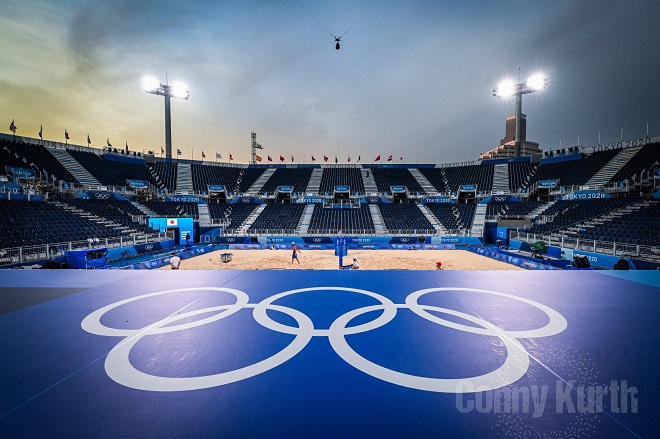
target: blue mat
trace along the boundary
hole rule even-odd
[[[660,310],[660,272],[623,272],[613,275],[600,272],[330,271],[33,271],[3,270],[0,280],[0,359],[0,437],[95,438],[142,437],[164,438],[245,437],[317,438],[364,437],[649,437],[656,436],[660,389],[657,379],[660,333],[655,327]]]

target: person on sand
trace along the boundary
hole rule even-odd
[[[298,262],[299,265],[300,263],[298,258],[298,254],[300,251],[294,242],[292,242],[292,257],[291,264],[293,264],[294,260]]]
[[[173,252],[171,255],[169,263],[171,267],[171,269],[179,269],[181,261],[181,259]]]
[[[359,269],[359,262],[357,258],[355,257],[354,256],[353,261],[351,264],[342,266],[341,268],[344,269],[350,268],[351,269]]]

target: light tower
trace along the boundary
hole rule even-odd
[[[170,86],[166,79],[166,84],[162,84],[158,79],[150,76],[145,76],[143,79],[143,85],[146,92],[152,94],[164,96],[165,100],[165,128],[166,158],[171,159],[172,155],[171,126],[171,119],[170,98],[172,97],[187,100],[189,99],[190,93],[186,85],[180,82],[175,82]]]
[[[504,98],[516,95],[515,118],[516,122],[515,147],[514,154],[515,158],[520,157],[521,149],[522,101],[522,95],[532,93],[544,89],[547,84],[547,80],[543,74],[534,74],[525,83],[516,83],[512,80],[506,80],[500,83],[497,88],[493,89],[493,96],[500,98]]]
[[[256,142],[256,132],[251,132],[251,164],[256,164],[256,150],[259,149],[264,149],[261,145]]]

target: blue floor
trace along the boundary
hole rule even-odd
[[[4,270],[0,276],[0,438],[135,438],[274,437],[288,438],[391,437],[552,437],[654,437],[657,433],[657,414],[660,410],[659,358],[660,272],[628,272],[612,275],[601,272],[321,271],[72,271]]]

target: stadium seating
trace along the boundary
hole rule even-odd
[[[0,173],[5,173],[5,166],[25,168],[43,172],[48,174],[49,178],[55,176],[58,180],[68,182],[77,182],[74,176],[43,146],[35,144],[27,144],[4,140],[0,140]]]
[[[237,189],[239,193],[245,193],[252,185],[265,171],[261,168],[250,168],[212,165],[192,164],[191,169],[193,177],[193,187],[196,192],[201,193],[208,192],[208,185],[224,185],[228,193],[235,193]],[[240,177],[240,184],[238,188],[236,186]]]
[[[147,165],[149,171],[156,183],[156,187],[160,189],[164,189],[174,194],[176,187],[177,171],[177,167],[176,163],[158,161],[153,164]]]
[[[245,221],[257,208],[260,204],[244,204],[239,203],[235,204],[212,204],[208,205],[210,215],[212,220],[223,222],[224,231],[228,233],[235,233],[238,229]],[[228,223],[224,223],[224,221],[228,221]]]
[[[430,203],[425,205],[438,220],[443,227],[451,233],[456,233],[460,234],[469,231],[472,225],[476,208],[476,204],[448,204],[443,203],[439,204]]]
[[[660,143],[650,143],[641,148],[609,181],[617,182],[624,181],[629,179],[644,172],[652,170],[660,167]]]
[[[321,195],[325,194],[332,195],[334,190],[335,186],[348,186],[351,194],[357,193],[361,194],[365,193],[363,181],[361,172],[361,168],[354,167],[348,168],[328,167],[323,170],[319,191]]]
[[[623,197],[621,198],[608,198],[588,200],[560,200],[542,212],[539,216],[549,217],[551,220],[543,224],[536,224],[530,229],[530,233],[545,233],[556,232],[608,213],[639,201],[639,197]]]
[[[269,233],[294,234],[295,233],[306,206],[305,204],[273,203],[269,203],[252,224],[247,233],[260,233],[264,234]]]
[[[107,227],[92,219],[85,218],[73,212],[63,209],[52,203],[40,201],[4,200],[0,199],[0,247],[6,248],[85,240],[89,238],[101,238],[124,236],[119,228],[113,226]]]
[[[434,234],[434,229],[432,225],[419,208],[418,204],[410,203],[381,203],[377,205],[380,210],[382,216],[386,227],[389,233],[404,234]]]
[[[347,208],[341,209],[325,208],[320,204],[315,204],[312,216],[308,230],[309,234],[335,234],[342,232],[345,234],[374,234],[375,230],[372,218],[368,207],[356,208]]]
[[[276,170],[260,190],[260,193],[274,194],[279,186],[292,186],[294,193],[298,193],[301,194],[305,192],[313,170],[312,168],[277,168]]]
[[[127,179],[144,180],[156,186],[157,182],[147,168],[146,164],[142,165],[111,160],[105,160],[100,156],[95,153],[70,149],[66,151],[103,185],[110,186],[127,186]]]
[[[420,168],[419,170],[436,189],[440,193],[454,192],[458,191],[460,186],[477,184],[477,191],[486,192],[492,190],[494,165],[490,164],[484,165],[452,166],[438,168]]]
[[[523,218],[530,214],[533,210],[538,208],[544,204],[543,202],[536,202],[532,201],[519,203],[520,202],[511,202],[499,203],[490,201],[487,205],[487,211],[486,213],[487,217],[512,218]]]
[[[390,193],[391,191],[390,186],[406,186],[410,193],[418,193],[423,194],[425,192],[419,183],[410,172],[407,168],[371,168],[378,191],[384,193]]]
[[[198,207],[197,203],[182,203],[168,202],[153,200],[140,202],[145,206],[150,209],[158,215],[162,217],[187,217],[195,219],[199,219]]]
[[[529,187],[532,176],[537,170],[539,166],[539,163],[523,162],[508,162],[509,187],[510,191],[514,193],[520,192],[520,190]]]
[[[557,179],[559,179],[561,186],[577,186],[584,185],[597,172],[620,152],[620,150],[607,150],[605,151],[595,152],[583,159],[552,163],[542,164],[538,167],[537,171],[531,178],[526,187],[527,189],[539,181]]]
[[[112,200],[105,200],[57,197],[57,201],[65,203],[71,206],[120,225],[127,228],[132,232],[149,233],[153,232],[147,225],[145,214],[128,201]]]

